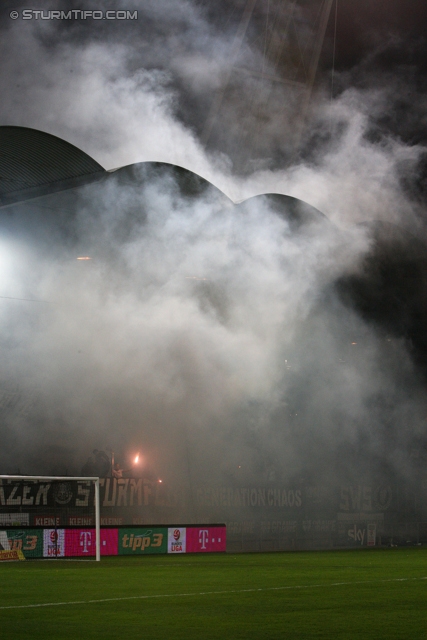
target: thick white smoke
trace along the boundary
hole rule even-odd
[[[402,167],[414,166],[424,149],[389,136],[378,142],[369,136],[373,118],[385,107],[379,90],[348,88],[332,103],[319,97],[305,143],[320,130],[325,141],[290,167],[258,172],[243,178],[232,174],[227,156],[206,154],[193,128],[177,116],[184,86],[199,99],[217,83],[227,59],[227,33],[221,38],[191,3],[179,3],[180,23],[188,27],[187,35],[177,37],[167,70],[159,33],[157,44],[137,52],[124,41],[65,37],[58,42],[52,25],[12,25],[2,42],[9,54],[1,73],[4,99],[0,108],[2,124],[29,126],[63,137],[88,153],[108,169],[146,160],[176,163],[204,176],[237,202],[269,191],[299,197],[322,211],[330,218],[296,230],[286,216],[278,216],[269,198],[254,198],[236,208],[213,189],[193,198],[183,195],[168,172],[132,183],[111,178],[104,185],[85,187],[71,205],[69,229],[62,240],[56,225],[41,214],[37,204],[27,205],[25,224],[37,213],[39,224],[36,242],[26,239],[18,246],[5,238],[16,267],[9,267],[4,295],[42,300],[41,306],[3,306],[1,318],[5,353],[2,377],[12,389],[14,383],[34,400],[19,417],[6,419],[3,464],[19,466],[27,472],[53,471],[50,465],[77,467],[92,448],[109,446],[122,451],[146,445],[157,464],[178,470],[189,446],[195,474],[233,474],[238,466],[265,479],[270,472],[286,477],[309,470],[333,474],[339,451],[350,474],[357,452],[383,459],[403,473],[409,466],[402,452],[425,426],[421,383],[405,340],[366,320],[337,294],[335,282],[362,271],[363,258],[373,245],[368,229],[354,224],[377,219],[395,223],[424,234],[424,206],[411,198],[401,185]],[[214,64],[209,56],[216,44],[221,54]],[[75,256],[81,252],[93,260],[79,263]],[[62,206],[60,197],[53,205],[57,216]],[[199,34],[190,47],[190,35]]]

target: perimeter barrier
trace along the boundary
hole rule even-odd
[[[101,556],[115,556],[119,555],[136,556],[156,554],[210,553],[226,551],[226,524],[207,525],[163,525],[108,527],[101,527],[100,536]],[[87,557],[95,557],[95,527],[66,527],[22,527],[0,528],[0,550],[12,550],[21,551],[26,559],[40,558]]]

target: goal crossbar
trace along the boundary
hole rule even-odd
[[[0,474],[0,480],[37,481],[89,481],[94,482],[95,490],[95,529],[96,551],[96,561],[100,561],[100,510],[99,487],[99,477],[77,476],[41,476],[19,475],[4,475]]]

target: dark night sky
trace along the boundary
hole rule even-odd
[[[425,39],[425,33],[427,22],[427,6],[423,0],[377,0],[373,3],[369,0],[360,0],[356,2],[349,0],[338,0],[337,58],[337,68],[347,69],[358,63],[363,57],[382,43],[390,36],[397,36],[408,42],[418,39]],[[11,10],[16,10],[41,8],[46,11],[47,6],[37,7],[33,4],[20,0],[3,0],[0,16],[2,28],[8,28],[12,22],[8,15]],[[101,3],[93,2],[84,3],[73,1],[64,0],[53,3],[50,8],[63,10],[76,9],[96,9],[101,8]],[[331,38],[334,31],[335,6],[335,1],[331,11],[327,34]],[[103,2],[102,8],[123,8],[120,3]],[[205,0],[194,4],[204,6],[212,10],[212,5]],[[132,10],[136,4],[131,2],[125,7]],[[221,9],[221,3],[214,3],[217,12]],[[88,30],[92,30],[93,26],[89,22],[85,25]],[[227,3],[228,10],[233,3]],[[96,31],[91,35],[96,38]],[[115,31],[118,25],[113,25]]]
[[[373,2],[369,0],[338,0],[336,56],[336,69],[341,70],[349,70],[378,47],[382,47],[390,38],[399,39],[406,45],[408,58],[426,70],[426,59],[421,50],[425,38],[427,23],[427,4],[422,0],[377,0]],[[10,10],[35,9],[36,5],[20,0],[4,0],[0,14],[1,27],[7,29],[12,22],[9,16]],[[94,9],[101,8],[100,3],[92,2],[83,3],[72,0],[63,0],[54,2],[50,8],[66,10],[73,9]],[[335,21],[335,3],[334,1],[327,31],[327,40],[333,40]],[[74,30],[92,32],[89,37],[94,38],[98,37],[91,24],[88,22],[82,25],[73,24]],[[102,8],[123,8],[118,4],[104,1]],[[205,0],[194,4],[205,6],[212,12],[212,5]],[[328,67],[329,50],[325,52],[323,64]],[[215,2],[216,16],[221,7],[221,3]],[[132,9],[136,4],[131,2],[125,7]],[[413,48],[419,42],[419,50],[414,53]],[[390,57],[388,62],[392,64],[397,60]],[[117,32],[117,24],[109,26]],[[232,3],[228,2],[226,6],[229,12]],[[45,5],[42,10],[48,10]],[[240,5],[244,4],[241,0]]]
[[[427,127],[415,116],[417,97],[426,90],[427,66],[427,4],[421,0],[360,1],[339,0],[333,4],[317,73],[317,85],[330,89],[336,14],[338,19],[335,58],[334,97],[350,87],[374,89],[383,86],[393,87],[394,94],[391,98],[390,112],[382,118],[372,117],[379,126],[411,144],[425,141]],[[232,38],[245,3],[241,0],[225,4],[202,1],[194,3],[195,13],[155,11],[152,7],[160,7],[160,3],[148,2],[141,7],[138,3],[130,3],[125,8],[140,8],[139,20],[134,22],[80,20],[74,21],[50,21],[47,26],[36,21],[10,20],[9,11],[34,6],[24,2],[6,1],[0,12],[1,27],[7,32],[12,30],[11,42],[18,41],[33,27],[45,54],[56,58],[59,46],[66,44],[77,47],[90,43],[99,44],[123,45],[127,47],[127,73],[143,64],[146,69],[161,69],[171,74],[169,81],[177,94],[174,99],[175,115],[199,135],[213,99],[206,87],[197,88],[197,77],[174,67],[176,58],[187,53],[205,53],[214,57]],[[26,57],[25,48],[20,47],[21,51],[13,52],[14,57],[22,55],[22,64],[19,68],[19,59],[3,83],[3,91],[20,83],[19,72],[24,77],[32,72],[25,67]],[[57,9],[68,10],[72,8],[121,8],[113,3],[83,3],[61,0],[54,3]],[[34,119],[29,105],[26,125],[31,126]],[[233,112],[230,121],[225,121],[224,128],[231,127],[233,118],[242,116]],[[76,73],[72,66],[65,63],[64,74]],[[265,13],[265,4],[259,1],[255,8]],[[33,53],[29,65],[37,64],[37,54]],[[219,151],[226,140],[220,138],[217,143]],[[7,45],[2,57],[7,60]],[[213,72],[206,69],[205,78]],[[25,92],[20,98],[25,102]],[[311,4],[303,1],[300,6]],[[271,117],[278,117],[273,110]]]
[[[421,0],[411,0],[407,2],[400,0],[378,0],[374,2],[363,0],[356,2],[349,0],[338,0],[338,13],[336,55],[336,65],[339,70],[348,70],[362,61],[364,57],[383,45],[390,39],[399,39],[408,46],[409,51],[418,42],[425,45],[425,37],[427,21],[427,4]],[[426,70],[426,60],[420,51],[411,59]],[[328,37],[332,38],[334,30],[335,8],[334,3],[328,28]],[[388,64],[392,65],[397,61],[390,56]]]

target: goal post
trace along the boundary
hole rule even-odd
[[[21,526],[22,529],[33,527],[43,528],[46,524],[46,531],[75,531],[74,523],[80,526],[80,536],[89,555],[93,555],[86,546],[92,544],[88,531],[88,526],[95,529],[95,560],[100,562],[101,548],[99,477],[73,476],[41,476],[19,475],[0,475],[0,547],[4,546],[3,542],[8,540],[6,532]],[[64,553],[53,553],[51,557],[63,557]],[[54,535],[56,545],[58,536]],[[71,548],[70,556],[74,555]],[[83,525],[88,525],[84,530]],[[71,534],[67,537],[72,538]]]

